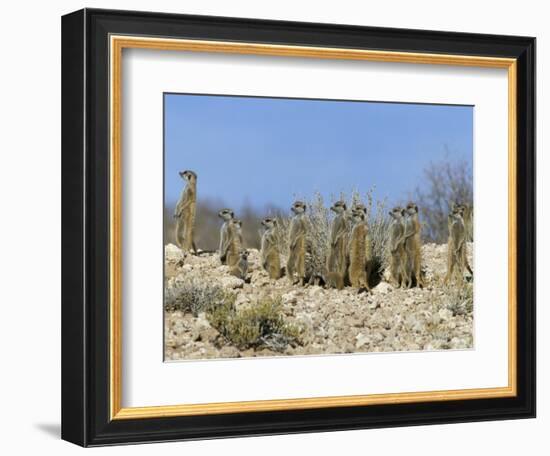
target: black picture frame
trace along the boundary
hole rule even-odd
[[[62,17],[62,438],[81,446],[93,446],[129,443],[357,429],[535,417],[535,242],[535,39],[530,37],[488,35],[215,17],[90,9],[84,9]],[[517,63],[517,220],[521,221],[517,226],[517,393],[516,397],[359,406],[144,419],[110,420],[109,343],[109,56],[108,38],[111,34],[236,41],[278,44],[516,58]]]

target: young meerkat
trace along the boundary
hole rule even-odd
[[[349,270],[349,275],[351,286],[361,290],[366,289],[370,292],[370,287],[368,281],[367,269],[368,259],[367,254],[369,251],[368,245],[370,242],[365,214],[362,210],[352,210],[352,220],[354,224],[352,229],[348,247],[350,261]]]
[[[390,270],[391,280],[396,287],[400,287],[404,283],[405,277],[405,260],[404,237],[405,228],[403,219],[405,212],[405,210],[399,207],[394,207],[389,213],[390,217],[392,218],[390,226],[390,238],[389,242],[391,259],[390,264]]]
[[[231,267],[229,272],[230,274],[243,280],[246,280],[248,271],[248,260],[249,252],[246,250],[242,250],[239,254],[238,261]]]
[[[291,220],[289,236],[289,253],[287,263],[287,274],[290,280],[295,283],[299,283],[304,286],[305,276],[305,264],[307,228],[306,211],[306,204],[301,201],[295,201],[291,209],[294,215]],[[297,279],[295,282],[295,274]]]
[[[197,187],[197,176],[195,172],[188,170],[178,172],[180,176],[186,183],[175,208],[174,217],[176,219],[175,236],[176,242],[180,249],[186,252],[192,251],[197,251],[194,241],[194,228],[196,207]]]
[[[447,285],[456,270],[459,279],[463,281],[464,271],[465,267],[472,275],[473,273],[468,263],[466,253],[466,229],[463,218],[464,208],[460,207],[454,207],[448,216],[448,226],[449,232],[447,258],[447,272],[443,283]]]
[[[418,216],[418,206],[411,202],[406,205],[404,222],[405,224],[404,242],[405,256],[405,285],[408,289],[414,283],[420,287],[424,287],[421,268],[421,225]]]
[[[231,225],[234,218],[234,212],[230,209],[226,208],[219,211],[218,215],[223,221],[220,231],[220,238],[219,253],[222,264],[227,264],[227,255],[230,245],[232,241],[231,237],[234,232],[235,231],[231,229]]]
[[[270,278],[273,279],[279,279],[281,276],[281,265],[279,249],[278,228],[278,221],[274,218],[266,218],[260,222],[265,229],[261,239],[261,255],[262,267],[267,271]]]
[[[347,246],[349,226],[346,214],[347,207],[345,201],[337,201],[330,208],[336,215],[332,223],[330,237],[329,253],[327,261],[327,271],[330,276],[339,275],[344,280],[347,268]]]

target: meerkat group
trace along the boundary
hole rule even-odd
[[[395,207],[389,213],[391,218],[390,229],[390,274],[391,280],[395,286],[409,288],[415,285],[423,288],[424,282],[421,267],[421,225],[418,218],[418,206],[410,201],[405,208]]]
[[[261,221],[264,230],[261,236],[260,258],[262,267],[273,280],[280,279],[285,273],[292,283],[301,285],[320,284],[339,289],[348,285],[361,290],[370,291],[369,277],[371,273],[372,255],[372,244],[367,221],[367,208],[358,202],[348,211],[345,201],[336,201],[329,209],[335,213],[331,226],[326,265],[311,265],[312,246],[308,239],[309,223],[306,213],[307,205],[302,201],[295,201],[291,207],[292,217],[290,222],[286,270],[281,265],[279,224],[276,218],[268,217]],[[389,240],[389,281],[396,287],[409,288],[413,286],[424,287],[424,279],[421,266],[421,224],[419,220],[418,206],[412,202],[403,207],[395,207],[390,211]],[[448,244],[447,273],[443,281],[447,284],[455,272],[462,278],[464,269],[473,274],[466,255],[466,242],[473,240],[472,206],[454,203],[448,216]],[[222,264],[229,266],[229,273],[245,280],[249,269],[248,259],[249,253],[244,247],[241,221],[236,218],[233,210],[227,208],[219,211],[218,215],[222,220],[218,253]],[[176,226],[175,231],[176,244],[185,252],[197,251],[193,237],[197,192],[197,174],[187,169],[178,174],[186,183],[175,209]]]

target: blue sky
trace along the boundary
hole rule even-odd
[[[362,193],[375,186],[377,199],[388,198],[389,202],[407,198],[409,192],[422,183],[422,171],[430,162],[444,159],[473,161],[473,106],[459,106],[268,98],[165,94],[165,200],[169,205],[176,201],[183,187],[178,171],[190,168],[198,174],[198,196],[236,209],[247,203],[257,208],[273,205],[283,208],[290,207],[294,195],[307,198],[319,190],[329,202],[331,195],[348,194],[356,187]]]

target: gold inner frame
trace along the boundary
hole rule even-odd
[[[517,250],[516,246],[517,234],[516,206],[517,152],[516,126],[517,112],[517,59],[476,56],[397,52],[248,43],[122,36],[111,35],[110,41],[110,269],[110,419],[125,419],[167,417],[229,413],[303,409],[454,400],[511,397],[517,395],[517,340],[516,329],[517,307]],[[262,55],[325,59],[356,60],[497,68],[507,69],[508,75],[508,249],[508,385],[504,387],[381,394],[303,398],[142,407],[122,407],[121,400],[122,394],[122,335],[122,265],[121,246],[122,224],[122,183],[121,179],[122,159],[121,132],[122,53],[124,48]]]

